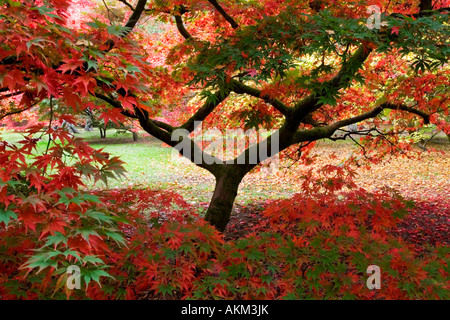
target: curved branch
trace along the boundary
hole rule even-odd
[[[336,92],[348,85],[352,78],[351,76],[356,73],[364,62],[369,56],[373,50],[365,47],[361,45],[356,51],[351,58],[343,62],[341,68],[335,77],[325,83],[325,85],[329,86],[331,90],[327,90]],[[310,113],[315,111],[320,108],[323,104],[319,99],[323,93],[320,92],[314,92],[297,103],[294,107],[291,120],[294,125],[299,123]]]
[[[429,124],[430,122],[430,115],[420,110],[410,107],[403,105],[396,105],[388,103],[383,104],[383,105],[385,109],[400,110],[415,114],[419,116],[424,119],[424,124]]]
[[[22,94],[24,93],[22,91],[18,91],[16,92],[15,92],[3,95],[0,96],[0,100],[1,100],[15,96]]]
[[[134,114],[126,110],[124,110],[122,104],[118,101],[109,96],[104,95],[99,93],[95,93],[95,97],[102,100],[106,102],[115,108],[120,109],[121,109],[121,114],[129,118],[135,119],[139,119],[139,116],[135,113],[139,112],[142,113],[140,109],[138,110],[134,110],[136,111]],[[162,129],[163,129],[169,133],[171,133],[174,129],[175,128],[168,124],[161,121],[150,119],[148,120],[153,122],[153,124]]]
[[[1,120],[8,116],[21,113],[25,111],[30,109],[40,102],[39,100],[38,102],[34,103],[27,107],[22,109],[16,110],[9,112],[6,113],[2,115],[0,115],[0,120]]]
[[[406,111],[420,116],[424,119],[424,123],[429,123],[429,115],[421,111],[414,108],[403,105],[397,105],[390,103],[384,103],[369,111],[356,116],[335,122],[326,126],[318,127],[308,130],[303,130],[297,131],[294,137],[294,142],[297,143],[314,140],[317,140],[325,138],[329,138],[339,129],[347,126],[353,124],[376,117],[380,113],[385,109],[400,110]]]
[[[202,121],[210,114],[214,111],[214,109],[228,97],[230,93],[230,89],[225,91],[219,91],[207,99],[201,108],[188,120],[182,125],[178,128],[189,130],[187,131],[191,132],[195,129],[195,122]]]
[[[147,0],[139,0],[136,6],[136,8],[132,9],[133,13],[132,13],[124,27],[125,31],[121,34],[121,38],[125,38],[133,29],[136,25],[145,9],[146,3],[147,5]],[[107,48],[106,52],[110,51],[114,47],[115,43],[116,42],[110,39],[106,43],[107,46],[108,44],[108,50]]]
[[[134,13],[135,9],[130,3],[125,0],[117,0],[122,3],[128,7],[129,7]]]
[[[123,38],[124,37],[131,31],[135,26],[140,18],[145,9],[146,3],[147,5],[147,0],[139,0],[137,4],[135,10],[134,8],[133,13],[129,18],[126,24],[125,23],[125,28],[128,28],[128,30],[124,32]]]
[[[143,113],[138,114],[139,121],[142,128],[153,136],[179,151],[181,155],[185,157],[198,166],[207,170],[216,176],[219,174],[222,166],[222,161],[221,160],[206,153],[191,139],[187,136],[181,137],[178,141],[172,140],[172,135],[170,132],[164,131],[161,127],[157,126],[157,122],[148,118],[148,113],[144,111]],[[189,148],[180,148],[180,150],[176,147],[180,144],[184,145],[189,144]],[[204,161],[205,157],[211,158],[212,162],[210,165]]]
[[[137,119],[137,116],[134,114],[130,113],[130,112],[123,109],[122,104],[118,101],[109,96],[104,95],[99,93],[95,93],[95,97],[106,102],[112,106],[117,109],[121,109],[122,110],[121,113],[125,116],[130,118]]]
[[[175,15],[175,19],[177,28],[182,36],[186,39],[188,39],[193,38],[184,26],[181,15]]]
[[[239,28],[239,26],[235,20],[229,15],[228,14],[217,1],[218,0],[208,0],[216,9],[226,20],[227,21],[229,22],[233,29],[235,29]]]
[[[172,133],[175,129],[174,127],[164,122],[158,120],[150,119],[150,122],[151,120],[153,124],[160,128],[165,130],[169,133]]]
[[[242,94],[247,94],[254,97],[259,98],[270,104],[277,110],[282,114],[286,116],[290,116],[292,109],[287,106],[282,102],[275,98],[271,98],[269,95],[261,96],[261,90],[248,86],[236,80],[232,80],[231,85],[232,85],[232,89],[235,93]]]

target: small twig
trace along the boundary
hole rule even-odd
[[[365,147],[363,146],[351,136],[351,135],[350,133],[349,137],[351,140],[361,148],[363,152],[363,155],[368,161],[369,157],[367,155],[367,153]]]
[[[295,158],[290,155],[288,155],[288,157],[289,159],[294,161],[292,164],[287,167],[286,168],[286,169],[290,169],[293,166],[298,162],[300,161],[301,157],[302,149],[306,147],[315,141],[310,141],[305,144],[301,143],[301,144],[297,150],[292,153],[292,154],[295,153],[299,156]]]
[[[387,12],[387,11],[391,4],[392,0],[389,0],[388,5],[387,3],[386,7],[383,12]]]
[[[226,12],[216,0],[208,0],[224,18],[229,22],[233,29],[235,29],[239,28],[239,24]]]
[[[422,143],[422,145],[419,144],[419,147],[425,151],[427,151],[427,147],[426,147],[429,142],[437,135],[439,134],[439,131],[436,131],[433,135]]]
[[[134,12],[135,10],[135,8],[129,3],[125,0],[117,0],[120,2],[124,4],[128,7]]]
[[[36,104],[40,102],[39,101],[35,103],[34,103],[27,107],[23,109],[13,111],[5,113],[5,114],[0,116],[0,120],[1,120],[6,117],[12,115],[20,113],[30,109],[36,105]]]
[[[377,130],[380,133],[381,137],[382,138],[387,141],[390,145],[396,149],[402,154],[408,157],[408,155],[400,148],[387,138],[386,139],[386,135],[382,133]],[[391,154],[394,154],[392,151]]]
[[[108,5],[106,4],[105,0],[102,0],[103,4],[104,4],[106,9],[107,9],[108,15],[108,19],[110,23],[111,24],[112,24],[111,17],[110,18],[110,13],[111,13],[116,17],[118,17],[113,11],[109,9]]]
[[[1,100],[15,96],[22,94],[24,92],[19,91],[17,92],[11,93],[3,95],[0,96],[0,100]]]
[[[50,114],[49,127],[49,132],[50,130],[51,128],[53,117],[53,96],[51,96],[50,99]],[[51,134],[50,132],[49,133],[48,136],[48,141],[45,152],[44,154],[47,155],[50,146],[51,140],[52,142]]]

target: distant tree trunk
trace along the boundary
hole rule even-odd
[[[72,124],[69,124],[69,130],[72,134],[79,133],[78,129]]]
[[[62,124],[62,127],[68,128],[66,129],[72,134],[79,133],[79,132],[76,127],[72,124],[67,122],[64,120]]]
[[[104,139],[105,137],[106,139],[106,129],[101,127],[99,127],[100,134],[100,138]]]
[[[133,139],[133,141],[136,141],[134,142],[138,141],[139,137],[138,132],[132,131]]]
[[[93,131],[93,123],[91,119],[89,117],[86,121],[84,130],[87,131]]]

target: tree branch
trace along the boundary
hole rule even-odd
[[[168,133],[172,133],[175,129],[174,127],[164,122],[152,119],[150,119],[153,123],[155,125],[160,128],[166,130]]]
[[[216,9],[226,20],[227,21],[229,22],[233,29],[235,29],[239,28],[239,26],[235,20],[225,11],[217,1],[218,0],[208,0]]]
[[[134,8],[133,13],[129,18],[125,26],[129,30],[124,32],[124,37],[134,28],[141,16],[145,9],[146,3],[147,5],[147,0],[139,0],[137,4],[135,10]]]
[[[0,120],[1,120],[8,116],[21,113],[25,111],[30,109],[40,102],[39,100],[38,102],[34,103],[29,106],[25,108],[16,110],[9,112],[6,113],[2,115],[0,115]]]
[[[254,97],[259,98],[270,104],[277,110],[282,114],[286,116],[291,116],[292,109],[287,106],[282,102],[275,98],[271,98],[269,95],[261,96],[261,90],[248,86],[236,80],[232,80],[231,85],[232,85],[232,89],[235,93],[242,94],[247,94]]]
[[[128,7],[133,11],[135,11],[134,7],[128,2],[125,0],[117,0],[122,3]]]
[[[409,112],[420,116],[424,119],[424,123],[429,123],[429,115],[428,115],[421,111],[404,105],[397,105],[389,103],[385,103],[365,113],[353,117],[338,121],[328,125],[308,130],[301,130],[297,131],[294,137],[294,142],[297,143],[308,141],[312,141],[309,139],[317,140],[325,138],[329,138],[339,129],[347,126],[353,124],[369,119],[376,117],[380,113],[385,109],[401,110]]]
[[[189,143],[190,148],[187,151],[184,147],[180,150],[177,149],[181,155],[185,157],[198,166],[207,170],[216,176],[219,174],[221,166],[221,160],[206,153],[191,139],[187,136],[182,137],[177,141],[173,141],[171,133],[165,131],[156,125],[155,121],[148,118],[148,114],[145,110],[143,113],[138,114],[140,124],[143,129],[158,139],[171,146],[172,147],[176,148],[178,144],[186,142]],[[211,164],[206,163],[204,160],[206,156],[213,160]],[[200,159],[200,161],[193,162]]]
[[[181,15],[175,15],[175,19],[177,28],[182,36],[187,40],[188,39],[193,38],[184,26]]]
[[[213,96],[207,98],[207,99],[201,108],[188,120],[182,125],[178,128],[189,130],[187,131],[191,132],[195,130],[195,122],[199,121],[203,121],[206,117],[214,111],[214,109],[228,97],[230,93],[230,89],[225,91],[220,91],[216,92]]]
[[[338,124],[323,126],[317,126],[312,129],[298,130],[299,123],[310,122],[310,114],[322,106],[324,104],[319,102],[319,97],[324,93],[318,92],[314,92],[295,105],[293,110],[290,110],[282,127],[263,141],[254,145],[246,150],[238,156],[238,163],[245,163],[241,170],[248,172],[258,164],[250,164],[249,165],[250,154],[258,154],[257,163],[259,163],[274,155],[272,151],[272,143],[278,143],[278,152],[279,152],[296,143],[314,141],[329,137],[339,128]],[[352,57],[343,63],[339,72],[334,78],[326,83],[336,92],[341,88],[345,87],[351,80],[351,76],[358,70],[370,54],[372,50],[361,46],[353,55]],[[369,113],[351,119],[357,122],[364,120],[366,115],[369,118],[375,116],[383,109],[379,107]],[[262,146],[267,145],[267,150],[271,150],[268,155],[260,155],[259,151]]]
[[[3,95],[0,96],[0,100],[1,100],[15,96],[19,95],[23,93],[22,91],[19,91],[15,92]]]
[[[102,100],[106,102],[115,108],[120,109],[121,109],[121,113],[125,116],[129,118],[135,119],[139,119],[138,112],[140,113],[143,111],[140,109],[136,110],[138,108],[135,108],[135,113],[134,114],[126,110],[124,110],[122,105],[120,102],[109,96],[104,95],[99,93],[95,93],[95,97]],[[148,120],[152,121],[154,125],[170,133],[174,130],[174,129],[175,128],[168,124],[161,121],[150,119]]]
[[[327,90],[328,95],[330,91],[338,92],[342,88],[348,85],[352,77],[359,69],[363,63],[368,57],[373,50],[361,46],[353,55],[352,57],[343,63],[339,72],[334,78],[326,82],[325,85],[330,87],[331,90]],[[324,104],[319,102],[319,98],[324,94],[321,92],[314,92],[300,101],[295,105],[292,113],[292,117],[287,119],[293,122],[293,125],[298,124],[310,113],[320,108]]]
[[[430,122],[430,115],[420,110],[410,107],[403,105],[396,105],[388,103],[386,103],[383,105],[385,109],[400,110],[415,114],[419,116],[424,119],[424,124],[429,124]]]
[[[104,95],[99,93],[95,93],[95,97],[102,100],[106,102],[110,105],[117,109],[120,109],[122,114],[127,117],[135,119],[137,119],[137,116],[128,111],[124,110],[122,104],[118,101],[109,96]]]
[[[147,0],[139,0],[136,6],[136,8],[132,9],[133,13],[132,13],[124,27],[126,30],[122,33],[121,38],[125,38],[133,29],[136,25],[145,9],[146,3],[147,5]],[[111,50],[114,46],[115,42],[111,39],[106,42],[106,45],[108,45],[108,49],[105,51],[107,52]]]

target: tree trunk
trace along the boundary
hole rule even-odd
[[[137,132],[133,131],[132,133],[133,137],[133,141],[136,141],[134,142],[138,141],[138,139],[139,137]]]
[[[99,127],[100,134],[100,138],[102,139],[106,138],[106,129]]]
[[[419,7],[420,11],[428,10],[432,10],[433,8],[432,2],[434,2],[431,0],[420,0]]]
[[[222,232],[224,231],[230,219],[234,201],[237,195],[239,185],[243,177],[237,174],[235,170],[226,169],[216,179],[216,184],[213,196],[206,214],[205,219],[218,230]]]
[[[93,123],[91,119],[89,117],[86,121],[84,130],[88,132],[93,131]]]

